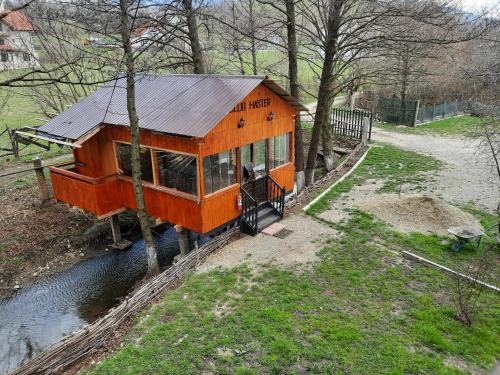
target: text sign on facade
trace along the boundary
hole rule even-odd
[[[231,113],[236,112],[243,112],[247,110],[248,109],[257,109],[262,108],[269,107],[271,103],[271,99],[269,98],[261,98],[263,99],[258,99],[249,101],[248,103],[246,102],[241,102],[237,105],[231,110]]]

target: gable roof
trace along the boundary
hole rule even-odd
[[[33,25],[29,19],[26,14],[19,10],[15,10],[11,11],[7,10],[2,17],[0,21],[5,23],[9,26],[15,31],[34,31]]]
[[[300,110],[308,110],[276,83],[264,76],[183,75],[150,76],[136,76],[136,104],[140,128],[160,132],[186,136],[203,137],[222,120],[225,116],[255,88],[262,83],[276,94]],[[98,90],[71,107],[38,129],[41,132],[68,139],[76,140],[87,134],[101,124],[120,125],[129,126],[126,102],[126,82],[124,77],[108,83]]]

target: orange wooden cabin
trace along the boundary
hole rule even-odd
[[[273,81],[261,76],[170,75],[166,76],[143,76],[136,80],[136,97],[140,128],[142,178],[147,212],[156,219],[178,225],[201,234],[210,233],[236,221],[248,232],[254,234],[283,215],[284,195],[294,190],[294,125],[298,111],[306,109]],[[128,209],[136,209],[131,177],[130,154],[130,137],[124,80],[118,79],[90,95],[38,129],[38,134],[60,141],[71,142],[76,167],[68,169],[50,167],[54,198],[93,213],[102,219]]]

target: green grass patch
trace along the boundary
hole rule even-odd
[[[447,135],[456,136],[460,135],[467,136],[473,126],[477,124],[481,120],[477,117],[465,115],[463,116],[452,117],[426,124],[413,127],[383,123],[375,123],[376,126],[382,129],[401,133],[412,134],[426,134]]]
[[[453,269],[462,272],[470,272],[469,265],[477,261],[488,251],[487,258],[491,266],[486,274],[481,276],[484,281],[494,284],[498,284],[498,276],[500,272],[500,266],[496,259],[500,249],[496,243],[495,231],[491,231],[482,238],[479,246],[470,243],[455,253],[452,249],[453,240],[449,237],[435,235],[427,235],[416,232],[407,234],[395,231],[390,226],[368,214],[358,210],[350,210],[351,218],[348,223],[327,223],[345,234],[342,240],[344,244],[350,248],[358,247],[360,242],[369,241],[384,248],[396,251],[406,250]],[[498,223],[498,217],[468,205],[467,210],[477,218],[486,229],[494,224]]]
[[[305,271],[270,268],[256,275],[244,266],[235,269],[192,275],[178,289],[168,292],[163,299],[141,315],[122,347],[91,370],[90,374],[177,374],[211,372],[219,374],[303,374],[467,374],[466,370],[445,365],[448,358],[458,358],[471,368],[491,368],[500,354],[500,325],[498,296],[486,291],[479,300],[480,312],[472,328],[465,327],[454,318],[454,308],[450,294],[452,279],[435,270],[415,264],[399,265],[395,257],[372,242],[370,230],[378,231],[380,227],[369,215],[357,213],[342,227],[347,228],[339,241],[332,241],[321,253],[321,262]]]
[[[4,103],[3,97],[7,97],[4,106],[0,107],[0,134],[8,127],[12,130],[25,126],[33,126],[42,123],[39,119],[45,117],[40,112],[39,108],[30,95],[28,88],[20,88],[15,91],[0,88],[0,103]],[[36,156],[45,159],[56,156],[65,154],[70,152],[68,147],[61,148],[53,144],[49,150],[45,150],[37,146],[30,145],[26,147],[20,143],[20,158],[16,159],[11,155],[0,158],[0,168],[4,167],[9,164],[17,164],[29,162]],[[0,147],[7,148],[11,147],[10,139],[7,133],[0,136]],[[0,151],[3,155],[6,151]],[[40,141],[45,144],[47,142]]]
[[[320,213],[328,209],[332,200],[336,199],[343,193],[350,191],[353,186],[362,184],[369,179],[384,179],[384,185],[377,191],[382,192],[399,192],[403,184],[409,184],[414,191],[421,191],[425,189],[425,184],[431,178],[427,173],[438,169],[443,165],[440,161],[430,156],[423,155],[410,151],[406,151],[390,145],[385,145],[381,147],[373,147],[369,150],[365,159],[351,175],[338,184],[321,199],[310,207],[306,212],[311,215]]]

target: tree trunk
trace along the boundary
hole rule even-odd
[[[232,34],[233,32],[233,37],[234,49],[238,58],[240,66],[240,73],[241,75],[245,75],[245,71],[244,62],[243,56],[241,52],[240,45],[237,32],[235,31],[237,28],[237,23],[235,5],[234,0],[231,5],[232,23],[233,29]]]
[[[333,91],[334,77],[333,72],[337,50],[338,33],[340,25],[340,16],[344,1],[334,1],[329,11],[328,20],[328,27],[324,50],[325,54],[318,95],[318,99],[311,143],[309,147],[306,169],[306,185],[311,185],[314,181],[314,173],[320,137],[321,136],[323,140],[323,152],[326,162],[327,158],[333,160],[332,134],[331,127],[328,120],[329,116],[330,106],[334,98],[332,95]]]
[[[252,67],[253,65],[253,75],[257,75],[258,74],[257,63],[257,55],[256,42],[255,35],[256,31],[255,28],[254,7],[254,0],[249,0],[249,16],[251,43]]]
[[[188,37],[189,37],[195,74],[206,74],[207,72],[205,64],[203,57],[203,54],[199,37],[197,21],[195,12],[193,10],[192,4],[192,0],[182,0],[186,15],[188,30]]]
[[[131,159],[133,183],[138,215],[141,229],[146,247],[148,268],[146,276],[150,276],[159,273],[159,268],[154,241],[146,211],[142,186],[141,175],[140,150],[139,141],[140,135],[139,124],[139,120],[137,115],[135,99],[135,72],[133,52],[130,41],[130,32],[127,0],[120,0],[121,22],[121,31],[124,54],[126,65],[127,99],[127,107],[129,118],[131,137],[131,146],[132,152]]]
[[[407,92],[410,75],[409,56],[408,50],[405,50],[402,55],[402,59],[401,90],[400,94],[401,100],[401,123],[406,124],[406,108]]]
[[[298,70],[297,47],[296,22],[295,11],[295,0],[285,0],[287,20],[288,59],[289,70],[290,90],[291,95],[297,100],[300,101],[300,89],[298,81]],[[295,120],[295,149],[294,151],[295,167],[296,172],[301,172],[304,168],[304,154],[303,135],[301,125],[300,113]]]

